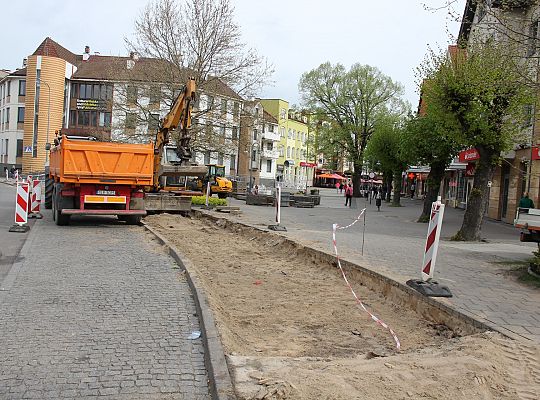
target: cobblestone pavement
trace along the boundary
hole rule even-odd
[[[484,221],[482,235],[488,242],[473,243],[453,242],[448,240],[461,226],[464,211],[446,207],[435,275],[435,279],[450,287],[454,297],[443,301],[470,315],[512,335],[540,342],[540,290],[517,281],[510,271],[515,266],[509,266],[508,262],[530,258],[536,244],[519,242],[519,231],[510,225],[492,221]],[[321,205],[311,209],[293,208],[282,208],[282,224],[289,230],[284,234],[307,245],[332,253],[331,236],[332,223],[348,224],[358,215],[361,208],[367,207],[366,227],[364,252],[362,256],[362,241],[363,221],[350,229],[338,232],[337,243],[342,257],[390,277],[403,283],[410,278],[419,278],[428,225],[415,222],[421,211],[422,201],[403,198],[403,207],[398,208],[390,207],[383,202],[382,212],[377,212],[375,205],[357,198],[357,209],[344,208],[344,199],[333,190],[323,188]],[[244,202],[232,200],[230,205],[239,205],[242,211],[240,215],[231,217],[252,225],[262,227],[272,224],[275,213],[272,207],[246,206]]]
[[[171,258],[159,252],[159,248],[141,228],[111,223],[79,223],[66,227],[54,226],[47,211],[44,220],[36,223],[21,254],[22,261],[14,264],[10,273],[2,284],[5,291],[0,291],[0,399],[56,399],[77,398],[146,399],[210,399],[202,339],[189,340],[189,334],[200,329],[195,306],[189,286]]]

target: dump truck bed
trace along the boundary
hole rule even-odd
[[[144,186],[152,186],[153,170],[154,148],[153,144],[133,144],[117,143],[82,140],[71,140],[64,137],[58,146],[52,149],[50,155],[50,174],[57,181],[65,183],[86,184],[112,184]]]

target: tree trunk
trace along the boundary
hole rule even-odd
[[[430,217],[432,203],[436,201],[439,194],[441,182],[444,176],[445,170],[447,165],[444,163],[432,163],[430,166],[430,171],[426,182],[428,187],[424,200],[422,213],[419,217],[417,222],[428,222]]]
[[[389,171],[384,173],[384,178],[383,176],[384,183],[386,187],[386,192],[384,196],[386,202],[390,202],[391,200],[392,186],[392,175],[393,175],[391,171]]]
[[[360,163],[355,162],[354,164],[353,181],[353,197],[360,197],[361,178],[362,164]]]
[[[397,207],[401,206],[400,202],[401,194],[402,182],[402,178],[401,171],[394,171],[393,176],[393,193],[392,206],[397,206]]]
[[[474,241],[480,241],[481,227],[486,206],[488,193],[489,193],[488,182],[492,172],[494,161],[500,152],[491,149],[487,149],[482,146],[477,146],[476,148],[480,156],[475,171],[473,187],[468,197],[467,207],[464,216],[462,225],[460,229],[453,238],[453,240]]]

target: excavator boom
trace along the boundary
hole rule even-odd
[[[176,151],[181,163],[191,159],[190,139],[189,130],[191,123],[191,116],[192,104],[196,98],[196,84],[194,78],[189,78],[183,90],[176,99],[168,114],[164,117],[156,135],[154,165],[154,177],[153,181],[154,191],[158,191],[160,187],[160,180],[162,165],[162,159],[164,154],[165,146],[169,143],[171,132],[176,131],[180,133],[176,139]]]

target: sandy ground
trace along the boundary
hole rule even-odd
[[[226,353],[239,399],[321,399],[326,400],[349,399],[540,399],[540,347],[509,340],[491,332],[462,337],[442,326],[431,323],[405,307],[393,304],[377,293],[353,280],[352,285],[359,298],[398,334],[402,347],[399,353],[389,332],[373,322],[356,304],[337,268],[319,260],[303,247],[289,244],[277,234],[260,232],[244,227],[229,227],[203,219],[192,219],[165,214],[146,218],[146,222],[168,238],[198,271],[210,302]]]

